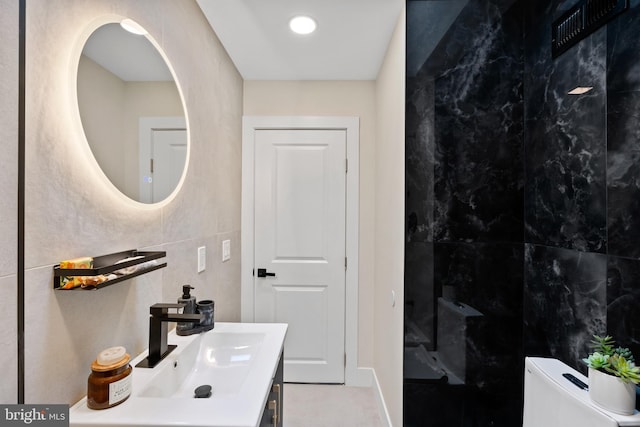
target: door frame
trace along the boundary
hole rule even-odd
[[[345,277],[345,385],[366,386],[371,382],[368,370],[358,368],[358,321],[359,215],[359,117],[345,116],[243,116],[242,147],[241,270],[241,322],[254,322],[254,279],[252,270],[254,263],[254,191],[255,131],[269,129],[290,130],[346,130],[346,139],[348,170],[346,176],[346,231],[345,248],[348,262]]]

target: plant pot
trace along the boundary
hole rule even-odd
[[[632,383],[625,383],[618,377],[590,368],[589,369],[588,377],[589,381],[589,395],[591,400],[597,405],[608,411],[623,415],[630,415],[634,413],[636,400],[636,386]]]

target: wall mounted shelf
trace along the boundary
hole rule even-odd
[[[93,268],[81,269],[61,269],[59,264],[54,266],[54,275],[53,286],[55,290],[95,290],[100,289],[167,266],[166,262],[160,263],[139,268],[133,272],[126,274],[119,274],[114,278],[88,288],[77,287],[70,289],[65,289],[61,288],[61,278],[75,276],[92,276],[107,275],[123,269],[143,264],[150,261],[165,257],[166,251],[138,251],[134,249],[93,258]],[[121,260],[134,257],[138,259],[121,262]]]

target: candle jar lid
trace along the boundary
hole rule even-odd
[[[117,347],[113,347],[103,350],[92,363],[91,368],[94,372],[106,372],[120,368],[128,364],[130,360],[130,355],[126,351],[124,347],[118,346]]]

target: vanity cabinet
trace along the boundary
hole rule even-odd
[[[277,371],[272,381],[268,396],[259,426],[260,427],[283,427],[283,354],[281,353],[279,358]]]
[[[160,364],[152,369],[134,367],[132,374],[133,389],[129,399],[107,410],[97,411],[88,407],[86,397],[79,401],[69,411],[70,427],[122,427],[127,426],[150,427],[194,426],[203,427],[252,427],[283,427],[283,348],[288,325],[280,323],[236,323],[216,322],[214,329],[200,334],[180,336],[174,330],[167,335],[168,344],[177,346]],[[195,388],[209,384],[213,389],[213,394],[207,399],[194,398]],[[146,350],[129,363],[134,366],[149,355]]]

